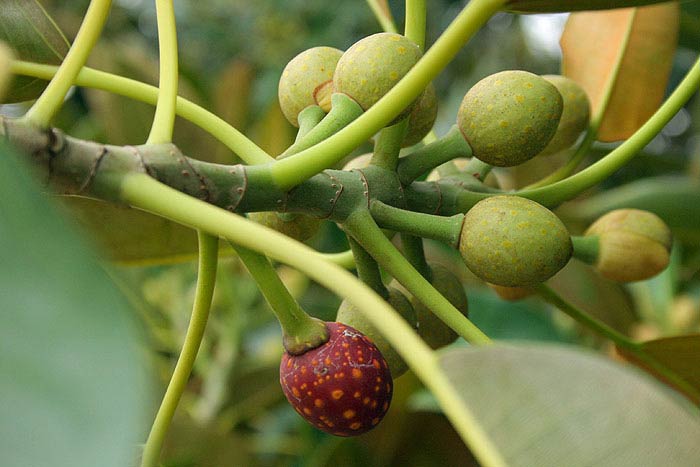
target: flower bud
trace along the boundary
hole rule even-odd
[[[588,228],[585,236],[599,236],[599,249],[597,259],[594,265],[600,274],[609,279],[618,282],[629,282],[647,279],[654,276],[666,268],[670,259],[670,252],[672,241],[671,233],[667,225],[657,216],[650,212],[634,209],[618,209],[610,212],[601,217]]]

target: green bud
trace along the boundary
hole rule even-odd
[[[337,63],[344,52],[334,48],[321,46],[309,49],[295,56],[284,68],[278,86],[278,95],[281,109],[289,122],[298,128],[298,114],[307,107],[313,105],[320,105],[326,101],[330,102],[330,96],[332,92],[332,80]]]
[[[474,157],[494,166],[509,167],[523,163],[540,153],[544,149],[555,134],[563,110],[563,100],[556,87],[541,77],[524,71],[510,70],[491,75],[481,80],[468,91],[463,100],[458,111],[457,124],[464,137],[472,149]]]
[[[334,88],[335,92],[343,93],[354,99],[365,111],[373,105],[381,98],[415,65],[422,55],[419,47],[413,42],[404,36],[393,33],[378,33],[362,39],[349,48],[339,60],[333,79]],[[415,102],[408,105],[401,115],[406,116],[412,109]]]
[[[438,103],[435,89],[432,83],[427,87],[408,117],[408,125],[404,139],[402,143],[402,147],[407,147],[412,146],[420,142],[429,133],[433,126],[437,117]]]
[[[386,339],[356,307],[346,300],[341,303],[337,314],[336,321],[346,324],[356,329],[366,335],[377,347],[385,358],[387,362],[392,375],[395,378],[402,375],[407,371],[408,367],[405,362],[389,343]],[[388,302],[414,329],[417,327],[416,314],[413,307],[407,298],[397,289],[393,287],[388,288],[389,295]]]
[[[601,217],[588,228],[584,235],[599,237],[598,256],[594,265],[601,275],[616,282],[629,282],[647,279],[654,276],[666,268],[669,262],[672,239],[671,233],[667,225],[657,216],[650,212],[634,209],[618,209],[610,212]]]
[[[303,242],[310,238],[319,230],[322,220],[305,214],[289,213],[283,214],[271,211],[269,212],[259,212],[249,213],[248,217],[259,224],[264,225],[288,236],[298,241]]]
[[[582,132],[588,127],[590,116],[590,105],[589,100],[584,90],[574,81],[566,77],[557,75],[544,75],[543,78],[554,85],[562,96],[563,102],[563,111],[555,134],[540,155],[549,155],[557,153],[570,147],[574,144]]]
[[[556,215],[538,203],[518,196],[500,195],[482,200],[466,213],[460,237],[459,250],[466,264],[472,272],[486,282],[509,287],[521,287],[534,285],[546,281],[564,267],[571,257],[573,248],[570,236],[566,228]]]
[[[413,296],[411,302],[415,308],[418,321],[418,332],[421,337],[431,348],[436,349],[447,345],[453,342],[457,339],[458,335],[422,303]],[[439,264],[431,265],[431,284],[459,311],[466,317],[468,317],[468,300],[463,285],[457,277],[447,268]]]

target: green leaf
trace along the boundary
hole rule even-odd
[[[197,240],[195,231],[152,214],[128,207],[91,199],[75,197],[59,197],[62,206],[66,207],[69,215],[79,222],[86,230],[110,260],[131,264],[159,264],[194,259],[197,251]]]
[[[70,44],[53,20],[37,0],[4,0],[0,12],[0,41],[4,41],[15,50],[17,59],[45,64],[60,64],[69,49]],[[46,81],[28,77],[16,77],[12,80],[3,102],[17,102],[36,99],[47,85]]]
[[[641,345],[643,350],[688,383],[700,391],[700,334],[663,338],[645,342]],[[647,369],[642,362],[636,360],[621,349],[617,350],[627,359],[645,369]]]
[[[10,151],[0,146],[0,296],[0,418],[0,449],[3,466],[88,466],[121,467],[133,464],[138,455],[138,443],[145,439],[146,419],[151,411],[146,399],[150,395],[140,330],[124,299],[116,290],[86,244],[51,207]]]
[[[446,373],[458,389],[465,403],[471,410],[509,466],[568,467],[644,467],[700,465],[700,414],[682,399],[641,373],[594,354],[556,345],[523,344],[510,346],[495,345],[451,351],[442,355],[441,362]]]

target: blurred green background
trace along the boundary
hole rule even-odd
[[[394,404],[384,422],[374,432],[352,439],[341,439],[319,432],[302,421],[286,403],[278,383],[278,362],[282,351],[279,328],[243,266],[228,255],[221,262],[211,319],[195,370],[169,436],[163,458],[167,467],[204,466],[475,466],[467,450],[415,377],[410,373],[397,380]],[[365,1],[334,2],[314,0],[200,0],[196,2],[176,1],[181,67],[180,93],[223,117],[273,154],[281,153],[294,139],[294,131],[277,107],[276,83],[286,62],[304,49],[321,44],[345,49],[360,38],[380,30]],[[671,269],[656,278],[627,288],[604,280],[575,260],[551,281],[556,290],[619,330],[644,338],[699,331],[700,201],[696,184],[700,175],[700,100],[696,96],[633,162],[587,196],[596,201],[565,204],[560,212],[573,232],[582,230],[597,213],[594,207],[618,202],[602,192],[643,177],[648,183],[619,202],[646,207],[668,192],[668,176],[688,184],[688,190],[653,208],[680,233]],[[176,248],[139,261],[139,252],[158,250],[159,236],[127,252],[104,235],[93,240],[105,247],[104,256],[125,260],[105,266],[144,324],[159,386],[156,397],[164,391],[185,332],[193,298],[196,268],[191,256],[194,234],[183,229],[169,232]],[[441,106],[435,133],[444,134],[454,122],[458,104],[469,87],[487,74],[506,69],[522,69],[541,74],[558,73],[560,54],[557,42],[567,15],[516,16],[497,14],[435,82]],[[426,245],[430,260],[443,263],[458,273],[468,291],[472,319],[490,336],[499,339],[575,342],[598,348],[603,344],[533,298],[515,304],[503,301],[470,274],[452,251],[431,241]],[[150,0],[116,0],[105,34],[89,61],[90,66],[157,84],[157,43],[154,5]],[[55,124],[73,136],[116,144],[139,144],[146,140],[153,112],[152,107],[99,91],[75,88]],[[332,321],[340,300],[295,271],[280,266],[280,274],[308,312]],[[237,162],[237,157],[199,128],[178,119],[174,139],[188,156],[224,163]],[[700,21],[698,1],[684,4],[680,42],[669,87],[673,88],[692,64],[700,47]],[[507,187],[522,186],[547,174],[564,161],[565,155],[534,161],[517,168],[495,170],[500,182]],[[88,1],[42,1],[70,39],[74,36]],[[462,8],[464,2],[428,1],[428,46]],[[327,224],[310,243],[323,251],[339,251],[348,247],[336,226]],[[403,21],[403,2],[389,2],[398,24]],[[3,114],[20,115],[26,104],[2,106]],[[593,156],[602,156],[612,145],[596,145]],[[106,230],[120,230],[124,225],[106,225]],[[356,151],[358,155],[370,149],[368,144]],[[156,414],[154,404],[145,419]]]

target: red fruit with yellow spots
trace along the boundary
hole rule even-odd
[[[363,334],[350,326],[330,321],[327,325],[330,335],[329,339],[325,344],[299,355],[284,354],[280,366],[280,382],[284,393],[290,403],[301,416],[317,428],[337,436],[355,436],[374,428],[386,414],[392,397],[393,383],[387,363],[375,345]]]

